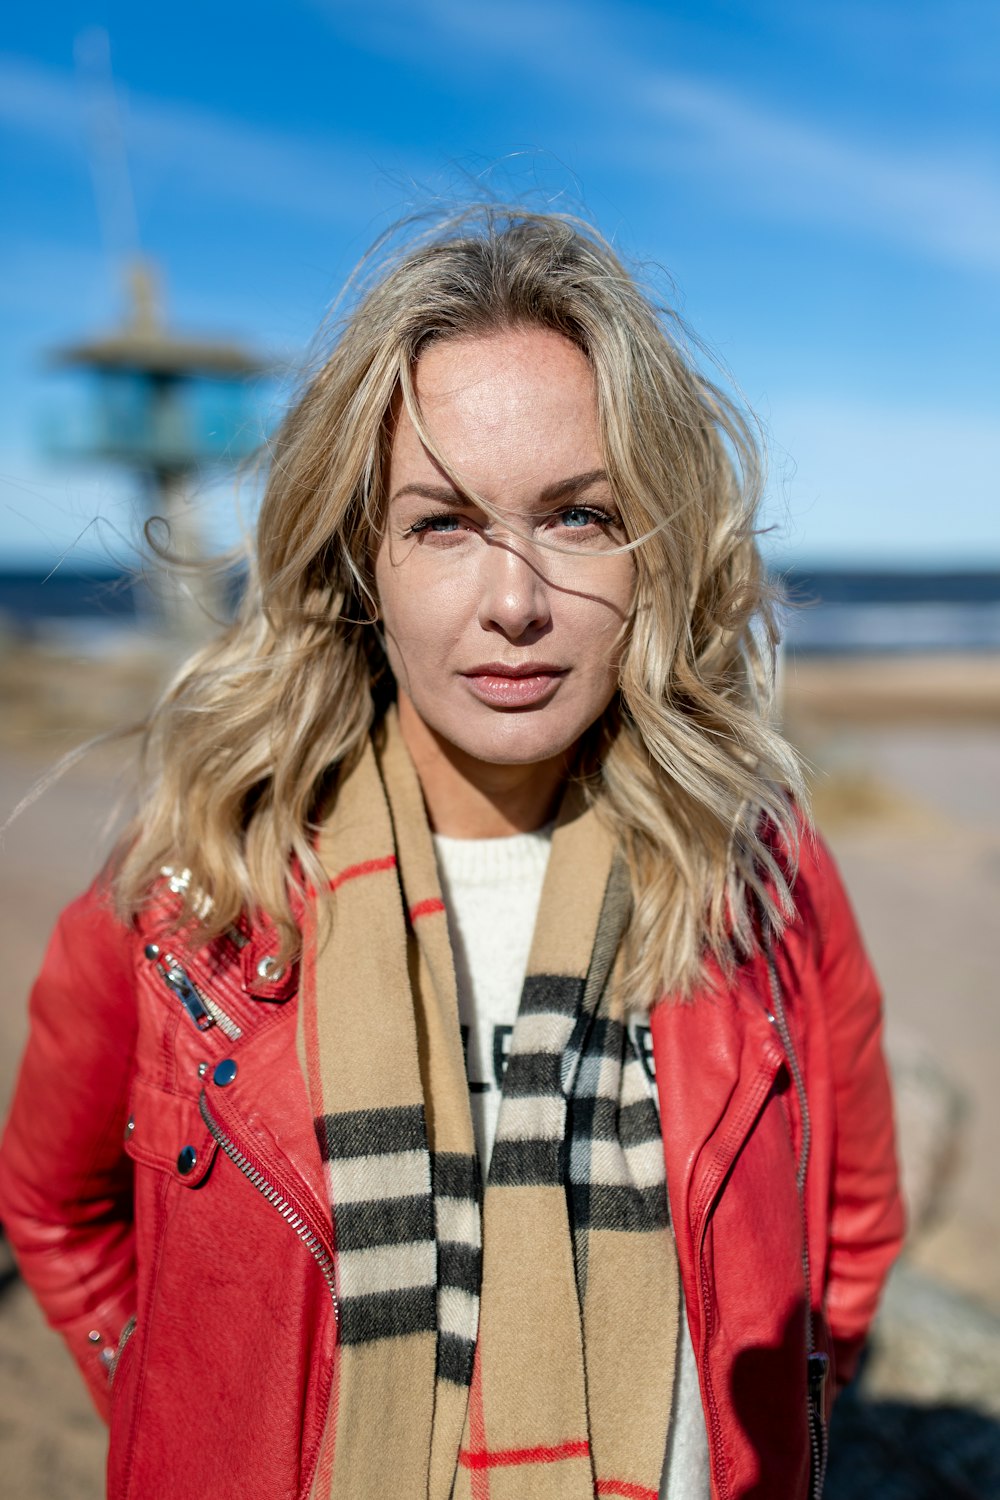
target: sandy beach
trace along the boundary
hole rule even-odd
[[[811,763],[817,819],[840,863],[884,988],[890,1036],[918,1038],[960,1090],[967,1104],[959,1159],[934,1224],[909,1251],[914,1263],[1000,1312],[1000,1007],[997,1003],[1000,887],[1000,658],[984,656],[889,659],[810,659],[785,663],[782,680],[785,726]],[[0,996],[0,1110],[6,1107],[26,1029],[26,996],[58,909],[88,881],[110,839],[109,822],[128,759],[123,749],[102,748],[70,771],[12,823],[0,848],[0,943],[5,981]],[[8,1258],[0,1263],[0,1436],[9,1491],[25,1500],[96,1500],[103,1492],[104,1435],[68,1358],[12,1272]],[[17,649],[0,652],[0,822],[59,754],[81,739],[140,713],[161,670],[140,656],[104,661]]]
[[[839,862],[884,991],[889,1041],[901,1052],[909,1043],[923,1047],[964,1098],[965,1116],[959,1139],[959,1156],[941,1199],[937,1219],[910,1247],[911,1262],[1000,1310],[1000,1092],[996,1087],[1000,1057],[1000,1011],[997,976],[1000,963],[1000,663],[991,658],[810,663],[791,669],[785,684],[788,730],[812,763],[815,815]]]

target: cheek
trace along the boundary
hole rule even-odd
[[[432,570],[416,566],[420,559],[411,557],[394,566],[381,553],[376,561],[375,580],[381,622],[391,667],[398,674],[402,666],[408,678],[419,675],[441,660],[455,640],[454,623],[460,590],[448,587]]]
[[[615,671],[628,639],[628,627],[635,587],[635,571],[629,559],[622,559],[628,565],[616,569],[613,576],[604,575],[590,597],[578,596],[577,609],[570,611],[576,618],[568,622],[581,649],[591,656],[595,667]]]

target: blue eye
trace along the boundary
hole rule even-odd
[[[574,506],[568,508],[560,513],[560,519],[568,527],[572,529],[582,529],[591,525],[605,526],[611,524],[613,518],[605,512],[594,507],[582,506]]]
[[[414,523],[408,528],[409,534],[416,535],[427,532],[445,533],[456,531],[459,526],[459,518],[454,515],[446,513],[439,513],[423,518]]]

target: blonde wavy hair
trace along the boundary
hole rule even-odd
[[[393,403],[414,404],[412,370],[430,342],[530,325],[557,331],[583,350],[594,371],[607,472],[636,563],[636,590],[616,699],[587,740],[579,768],[588,795],[614,829],[630,872],[634,906],[626,939],[629,1000],[645,1008],[665,993],[689,997],[713,956],[726,971],[755,948],[758,912],[779,931],[789,914],[804,785],[798,759],[769,720],[777,634],[773,599],[754,537],[762,467],[754,428],[732,400],[705,377],[678,316],[657,306],[594,228],[568,216],[481,205],[375,252],[350,312],[274,437],[246,592],[236,622],[186,663],[144,724],[139,813],[121,845],[112,883],[120,914],[133,917],[150,898],[164,864],[190,870],[184,914],[196,941],[210,941],[248,911],[265,912],[278,926],[286,959],[301,943],[295,912],[303,885],[324,886],[314,851],[315,828],[341,768],[352,765],[394,691],[374,622],[373,561],[382,530]]]

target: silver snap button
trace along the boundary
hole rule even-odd
[[[177,1169],[183,1175],[189,1174],[193,1169],[196,1164],[197,1158],[197,1154],[193,1146],[188,1145],[183,1148],[179,1154],[177,1160]]]
[[[134,1116],[130,1116],[126,1124],[124,1132],[124,1139],[127,1141],[133,1134],[135,1127],[135,1120]]]
[[[208,1061],[203,1061],[198,1064],[197,1072],[199,1077],[203,1077],[207,1074],[209,1066]]]
[[[102,1337],[100,1332],[96,1330],[92,1330],[87,1334],[88,1340],[91,1344],[98,1344],[102,1342]]]
[[[145,946],[144,952],[145,956],[148,960],[154,960],[160,955],[160,949],[155,943],[150,943]]]
[[[284,969],[277,962],[276,958],[272,956],[267,956],[260,961],[257,967],[257,973],[260,978],[275,983],[283,977]]]

